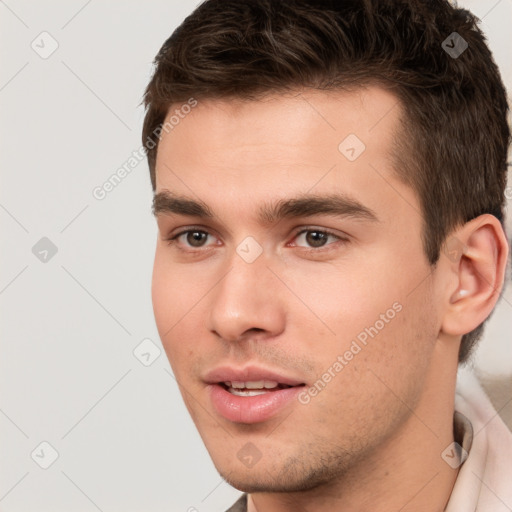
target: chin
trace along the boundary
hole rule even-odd
[[[287,493],[308,491],[327,484],[334,478],[339,478],[339,472],[329,468],[322,467],[315,470],[312,467],[306,468],[301,463],[289,464],[282,464],[281,467],[276,467],[275,460],[272,467],[262,466],[257,465],[253,468],[247,468],[242,470],[238,467],[225,467],[221,468],[217,467],[219,473],[229,485],[243,492],[250,493],[263,493],[267,492],[278,493],[280,492]]]
[[[223,475],[221,474],[228,484],[240,491],[247,493],[286,493],[306,491],[311,490],[317,486],[308,481],[303,482],[283,481],[278,481],[271,479],[267,476],[267,478],[262,477],[258,478],[248,476],[244,478],[237,475],[229,474]]]

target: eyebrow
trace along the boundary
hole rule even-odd
[[[296,197],[278,200],[264,204],[258,210],[258,221],[263,225],[269,225],[283,219],[319,215],[339,216],[374,222],[380,221],[375,212],[362,204],[354,198],[341,193],[323,195],[311,194],[303,194]],[[152,210],[153,215],[171,214],[207,218],[215,218],[214,213],[204,202],[175,194],[169,191],[165,190],[154,195]]]

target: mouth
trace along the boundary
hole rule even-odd
[[[240,370],[224,367],[211,372],[205,377],[210,400],[214,410],[224,419],[234,423],[243,423],[247,424],[264,422],[274,417],[287,413],[290,408],[298,405],[298,400],[294,400],[306,384],[298,380],[280,375],[278,373],[253,367]]]

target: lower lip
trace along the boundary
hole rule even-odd
[[[232,422],[251,424],[265,421],[276,415],[286,407],[304,388],[304,386],[298,386],[277,390],[254,396],[240,396],[232,394],[219,384],[212,384],[207,387],[209,387],[211,399],[217,412],[226,419]]]

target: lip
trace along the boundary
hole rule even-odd
[[[304,382],[289,376],[285,376],[275,371],[252,366],[244,368],[220,367],[208,372],[204,379],[207,384],[208,394],[214,408],[219,415],[231,422],[248,424],[264,422],[279,414],[291,404],[297,396],[304,388]],[[221,383],[228,381],[236,381],[243,382],[260,380],[273,381],[293,387],[271,391],[255,396],[239,396],[231,394]]]

